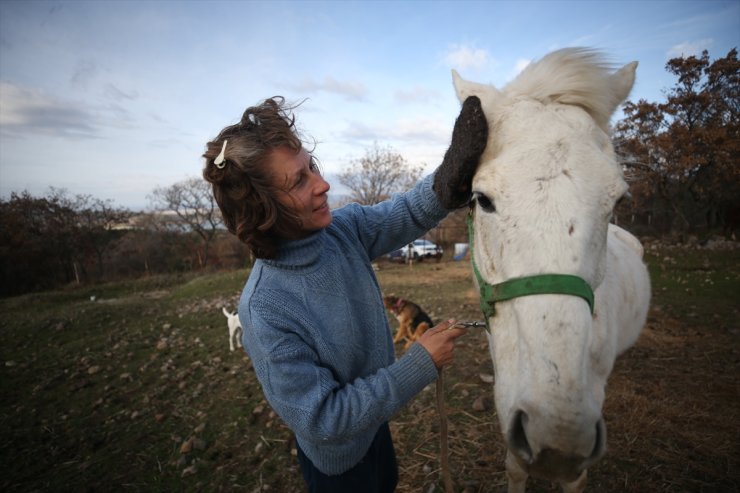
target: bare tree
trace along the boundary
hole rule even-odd
[[[350,168],[339,175],[339,181],[351,191],[350,197],[352,201],[365,205],[375,204],[388,198],[393,194],[407,190],[413,186],[419,179],[423,170],[422,166],[412,166],[399,154],[393,151],[390,147],[381,148],[376,141],[373,146],[366,150],[365,156],[350,163]]]
[[[198,261],[201,268],[208,264],[209,248],[217,231],[223,224],[222,219],[209,184],[200,178],[189,178],[168,187],[157,187],[148,197],[153,209],[160,214],[169,228],[190,230],[198,236],[202,243],[202,251],[198,250]],[[166,221],[167,215],[174,215],[176,221]]]

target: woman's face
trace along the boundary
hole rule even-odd
[[[302,222],[302,230],[296,233],[297,238],[304,237],[313,232],[326,228],[330,224],[332,219],[327,196],[330,186],[322,177],[312,157],[303,149],[297,152],[287,148],[278,148],[271,152],[270,161],[273,184],[278,188],[277,199],[280,203],[294,211]]]

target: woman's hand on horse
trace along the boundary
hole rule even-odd
[[[427,331],[416,341],[423,346],[430,355],[437,369],[441,369],[452,362],[454,358],[453,352],[456,339],[461,336],[467,333],[466,329],[455,325],[455,320],[447,320]]]
[[[436,171],[433,188],[443,206],[451,210],[467,205],[471,195],[472,180],[488,139],[488,122],[482,109],[480,99],[476,96],[470,96],[464,102],[460,113],[455,123],[450,146],[446,152],[442,163]]]

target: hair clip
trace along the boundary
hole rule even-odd
[[[225,160],[225,151],[228,140],[225,140],[222,146],[221,152],[220,153],[216,158],[214,161],[214,165],[219,169],[223,169],[226,165]]]

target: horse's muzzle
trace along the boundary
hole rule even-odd
[[[552,429],[544,428],[531,421],[527,413],[520,410],[515,413],[506,436],[509,449],[523,468],[531,475],[555,481],[576,481],[583,471],[602,457],[606,449],[606,429],[603,419],[599,418],[594,424],[581,427],[556,424]]]

